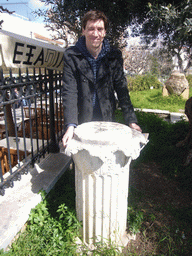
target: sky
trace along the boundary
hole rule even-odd
[[[33,33],[37,33],[46,37],[51,38],[51,32],[47,29],[45,28],[45,24],[43,22],[43,18],[39,19],[35,16],[32,12],[40,8],[45,8],[42,3],[38,0],[0,0],[0,6],[2,6],[7,9],[11,11],[15,11],[15,13],[11,15],[7,13],[0,13],[0,18],[4,21],[1,27],[3,30],[11,32],[19,35],[26,36],[32,38]]]
[[[41,22],[44,20],[36,17],[32,12],[40,8],[45,8],[43,3],[38,0],[0,0],[0,5],[7,9],[11,11],[15,11],[15,15],[19,15],[24,17],[31,21],[40,22]]]

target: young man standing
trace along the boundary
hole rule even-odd
[[[74,129],[77,125],[85,122],[96,121],[114,121],[114,114],[116,103],[114,92],[116,92],[118,97],[119,103],[124,115],[125,124],[141,132],[141,128],[137,124],[137,120],[129,95],[126,79],[124,75],[122,55],[120,51],[111,47],[105,37],[108,23],[106,17],[102,12],[93,10],[86,13],[82,21],[82,32],[83,36],[79,39],[76,45],[67,49],[64,54],[64,65],[63,88],[64,119],[67,130],[63,137],[63,145],[66,146],[68,141],[73,137]]]

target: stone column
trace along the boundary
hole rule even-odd
[[[91,245],[97,242],[114,243],[121,246],[127,244],[126,230],[127,218],[127,210],[129,175],[129,168],[131,160],[135,159],[139,156],[141,148],[148,142],[143,134],[132,129],[127,126],[121,124],[109,122],[90,122],[78,126],[75,130],[74,138],[71,140],[66,149],[67,154],[72,155],[75,165],[76,199],[76,209],[78,221],[82,221],[83,227],[82,233],[83,243]]]

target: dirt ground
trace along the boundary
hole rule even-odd
[[[129,204],[136,206],[137,210],[143,212],[144,219],[142,224],[141,231],[137,233],[135,241],[130,241],[124,251],[124,255],[172,255],[185,256],[192,255],[192,211],[191,213],[192,208],[191,191],[182,191],[180,188],[178,183],[172,180],[167,179],[161,172],[160,166],[154,163],[149,163],[145,164],[142,164],[136,168],[131,168],[130,173],[130,188],[131,192],[129,198],[131,197]]]

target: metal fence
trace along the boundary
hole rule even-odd
[[[21,175],[28,173],[30,167],[36,162],[47,153],[59,151],[59,142],[63,135],[64,130],[63,113],[61,90],[62,72],[43,69],[27,69],[24,71],[20,69],[18,70],[9,70],[11,71],[0,70],[0,158],[1,162],[0,173],[0,195],[4,195],[6,188],[14,186],[14,181],[21,179]]]

